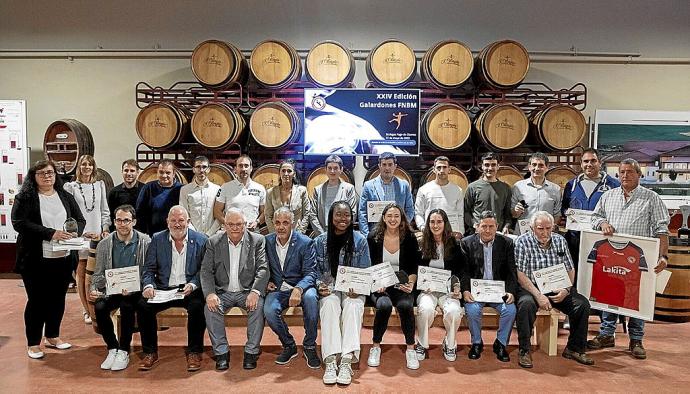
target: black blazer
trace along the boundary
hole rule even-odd
[[[464,255],[461,250],[460,246],[457,241],[453,240],[453,246],[448,256],[444,254],[444,265],[443,269],[451,271],[452,275],[454,275],[459,278],[461,278],[465,268],[466,263],[466,259]],[[422,257],[419,265],[428,267],[431,259]]]
[[[416,275],[419,263],[421,259],[421,255],[416,237],[412,233],[411,231],[407,231],[406,236],[401,240],[400,244],[399,263],[400,269],[409,275]],[[383,262],[383,241],[377,242],[371,233],[370,233],[367,239],[368,243],[371,262],[372,266]]]
[[[517,276],[514,253],[514,246],[513,241],[509,238],[497,233],[492,248],[492,263],[493,279],[505,281],[506,292],[515,295],[518,287],[517,280]],[[461,239],[461,248],[464,255],[466,263],[464,272],[461,278],[461,287],[462,291],[470,291],[470,279],[482,279],[484,275],[484,259],[483,246],[481,242],[479,234],[474,234]]]
[[[42,223],[38,193],[30,193],[21,193],[16,196],[11,215],[12,219],[12,224],[18,235],[17,242],[16,271],[21,273],[25,270],[30,270],[38,265],[42,256],[42,241],[50,241],[56,229],[44,227]],[[73,196],[61,188],[55,189],[65,209],[68,218],[73,218],[78,222],[78,234],[83,234],[86,223],[82,213]],[[69,256],[76,261],[78,253],[72,252]]]

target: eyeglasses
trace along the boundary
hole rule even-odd
[[[51,170],[46,170],[48,171],[36,171],[36,175],[46,177],[51,177],[55,175],[55,172]]]
[[[121,224],[128,225],[134,221],[131,219],[115,219],[115,223],[117,224]]]
[[[241,228],[246,223],[225,223],[225,226],[229,228]]]

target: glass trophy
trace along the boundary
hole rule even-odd
[[[78,234],[78,225],[77,221],[73,218],[71,218],[71,217],[67,219],[63,225],[63,230],[66,232],[71,233]]]
[[[451,276],[448,280],[447,284],[448,294],[453,293],[454,289],[456,286],[460,287],[460,279],[455,275],[451,275]]]
[[[687,225],[688,218],[690,215],[690,205],[680,205],[680,209],[683,219],[681,226],[678,231],[678,238],[681,239],[686,240],[690,239],[690,229]]]
[[[393,286],[397,289],[399,289],[400,285],[404,285],[408,283],[409,281],[409,276],[405,271],[401,270],[400,271],[396,271],[395,273],[398,279],[399,283]]]
[[[328,289],[331,294],[334,290],[335,284],[335,279],[331,274],[330,272],[326,272],[321,275],[321,286],[322,286]]]

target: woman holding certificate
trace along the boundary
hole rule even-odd
[[[432,290],[432,286],[416,285],[420,291],[417,301],[417,310],[416,323],[418,335],[418,343],[414,346],[418,360],[424,360],[429,347],[428,332],[433,323],[437,306],[441,306],[443,313],[443,320],[446,331],[446,335],[442,344],[442,351],[445,359],[449,361],[456,361],[456,335],[464,311],[460,301],[461,296],[459,279],[465,263],[459,246],[456,241],[446,212],[441,209],[434,209],[429,212],[424,229],[422,239],[422,255],[420,267],[429,267],[435,271],[438,270],[438,277],[451,279],[446,281],[446,291]],[[447,283],[451,283],[451,288],[447,287]]]
[[[40,161],[30,168],[20,191],[16,196],[12,211],[12,222],[14,229],[18,232],[16,268],[21,274],[28,299],[25,309],[24,316],[29,357],[36,360],[45,356],[40,347],[41,338],[45,335],[45,346],[60,349],[67,349],[72,346],[60,338],[60,327],[65,307],[65,298],[70,281],[72,268],[77,256],[66,249],[54,250],[59,241],[65,241],[80,235],[84,229],[85,221],[73,196],[63,190],[61,180],[57,177],[54,164],[49,161]],[[77,232],[63,231],[67,223],[76,222]]]
[[[350,384],[353,373],[351,363],[359,359],[360,347],[360,335],[363,319],[365,296],[351,292],[334,291],[334,283],[342,268],[349,267],[357,269],[367,269],[370,265],[369,251],[365,237],[353,229],[353,215],[348,201],[336,201],[331,207],[328,214],[328,231],[318,236],[314,241],[319,279],[317,279],[317,288],[320,298],[319,302],[322,345],[322,355],[325,365],[324,384]],[[340,355],[340,367],[335,363]]]
[[[376,307],[373,332],[373,343],[368,359],[367,364],[372,367],[380,366],[381,349],[380,344],[388,325],[388,321],[394,305],[399,316],[407,347],[406,354],[406,364],[409,369],[419,369],[419,362],[414,348],[415,342],[414,334],[415,328],[413,288],[417,277],[417,269],[421,256],[416,238],[411,231],[406,216],[400,206],[395,203],[391,203],[385,207],[378,223],[367,239],[371,258],[372,266],[384,263],[389,263],[404,282],[390,287],[372,290],[371,299]]]

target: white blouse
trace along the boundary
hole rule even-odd
[[[49,196],[38,193],[42,225],[45,227],[57,230],[63,230],[64,224],[67,218],[66,211],[57,192],[56,192]],[[60,258],[65,257],[70,253],[67,251],[53,251],[51,241],[43,241],[42,244],[43,258]]]
[[[394,253],[390,253],[384,246],[383,248],[383,252],[382,261],[385,262],[390,262],[391,265],[394,271],[399,271],[399,258],[400,250],[399,250]]]

